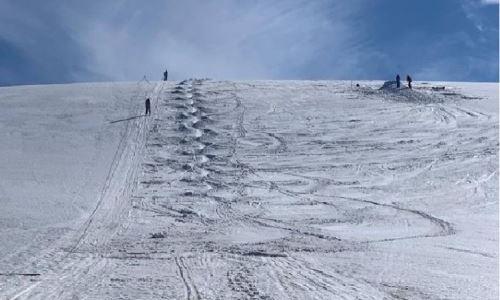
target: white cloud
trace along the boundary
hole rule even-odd
[[[96,4],[91,9],[79,6],[66,6],[60,13],[70,25],[76,38],[93,54],[95,64],[92,70],[116,79],[141,78],[143,74],[159,79],[165,66],[169,66],[169,72],[173,77],[204,76],[216,78],[282,78],[295,73],[313,60],[319,59],[318,52],[328,50],[330,55],[339,59],[338,73],[342,68],[347,69],[348,60],[341,60],[339,56],[350,52],[350,45],[356,44],[356,35],[346,23],[347,16],[354,8],[353,4],[333,4],[328,0],[308,1],[293,0],[265,1],[232,1],[228,0],[208,1],[167,1],[153,0],[146,3],[124,0]]]
[[[496,4],[498,5],[500,2],[500,0],[481,0],[481,4],[485,5]]]
[[[37,73],[33,81],[44,81],[48,74],[54,75],[47,81],[57,82],[68,80],[134,80],[146,75],[151,79],[159,79],[166,66],[172,78],[201,77],[236,79],[258,79],[375,78],[405,67],[413,72],[424,60],[406,61],[401,55],[400,43],[411,50],[412,43],[427,43],[426,39],[402,39],[402,35],[378,32],[386,20],[389,24],[392,17],[380,12],[380,4],[367,0],[336,1],[326,0],[254,0],[250,1],[230,0],[149,0],[145,2],[130,0],[98,1],[72,1],[56,0],[40,3],[33,1],[30,5],[14,0],[0,0],[0,43],[5,39],[28,58],[30,70],[11,68],[22,77]],[[479,41],[489,40],[498,33],[498,24],[483,16],[493,7],[481,3],[498,3],[499,0],[462,0],[456,4],[461,6],[471,25],[476,26]],[[426,27],[416,26],[405,30],[405,37]],[[407,15],[425,13],[425,11],[406,11]],[[430,69],[425,72],[432,75],[435,71]]]

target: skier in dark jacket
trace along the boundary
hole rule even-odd
[[[401,75],[397,74],[396,79],[397,88],[400,88],[400,76]]]
[[[164,74],[163,72],[164,77],[163,80],[166,81],[167,81],[168,77],[168,70],[165,70]]]
[[[412,81],[412,77],[411,79],[410,75],[407,75],[406,80],[407,80],[409,89],[412,89],[412,84],[411,86]]]
[[[145,102],[145,104],[146,110],[145,115],[150,115],[151,113],[150,103],[150,99],[148,97]]]

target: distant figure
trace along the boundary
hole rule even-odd
[[[411,79],[410,75],[407,75],[406,80],[407,80],[409,89],[412,89],[412,84],[411,86],[412,81],[412,77]]]
[[[150,99],[148,97],[145,102],[146,111],[145,115],[150,115],[151,113],[150,103]]]
[[[401,75],[397,74],[396,79],[397,88],[400,88],[400,76]]]
[[[168,70],[165,70],[164,74],[163,72],[164,78],[164,79],[162,80],[167,81],[168,77]]]
[[[356,84],[356,87],[360,87],[360,85],[358,84]]]

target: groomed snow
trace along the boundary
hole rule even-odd
[[[0,299],[404,299],[498,299],[498,83],[415,82],[414,90],[382,88],[383,82],[367,82],[321,81],[261,81],[245,82],[190,80],[181,82],[76,84],[0,88]],[[142,116],[145,97],[152,98],[153,116]]]

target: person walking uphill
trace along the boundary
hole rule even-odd
[[[400,88],[400,76],[398,73],[396,77],[396,82],[397,88]]]
[[[162,74],[164,75],[163,81],[167,81],[168,77],[168,70],[164,70],[166,71]]]
[[[409,74],[408,76],[407,74],[406,81],[407,79],[409,89],[412,89],[412,79]]]
[[[146,110],[145,115],[151,115],[150,99],[148,97],[145,102],[145,106]]]

